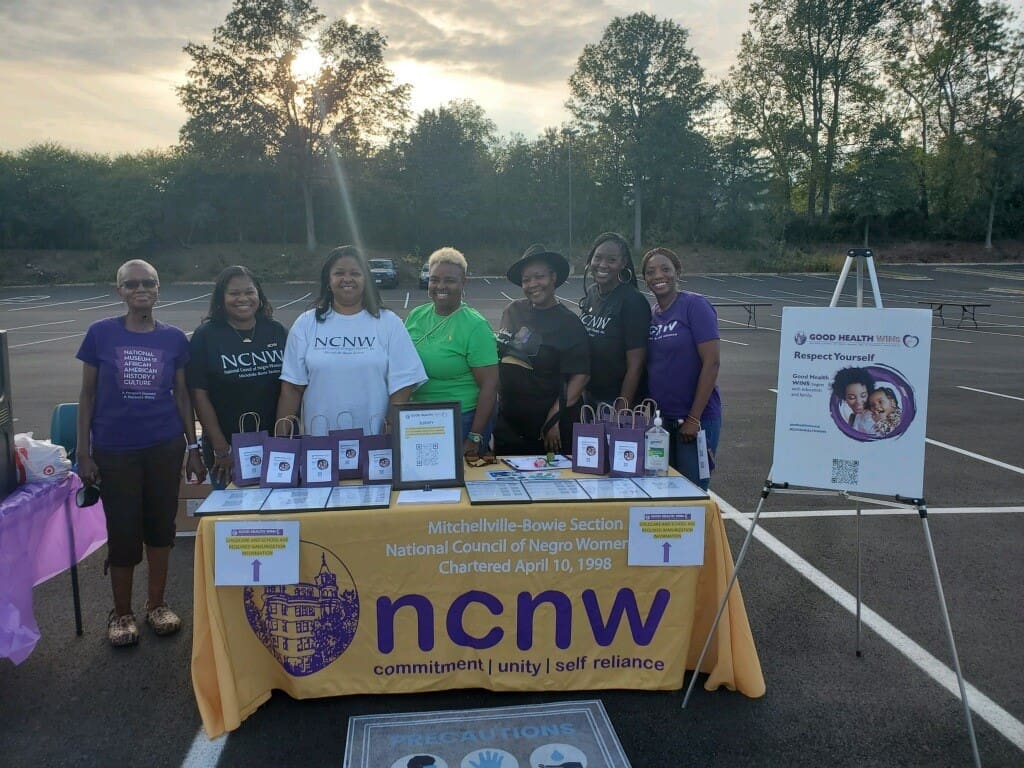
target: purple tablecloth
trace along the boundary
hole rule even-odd
[[[60,573],[92,553],[106,541],[106,530],[102,502],[88,508],[78,508],[75,502],[76,491],[83,485],[77,475],[71,473],[58,482],[32,483],[21,486],[0,503],[0,656],[19,664],[30,655],[41,635],[34,616],[32,590],[34,586]],[[70,534],[73,529],[73,554]]]

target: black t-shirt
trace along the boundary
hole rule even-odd
[[[591,399],[612,402],[619,396],[626,371],[626,351],[646,348],[651,318],[651,308],[647,301],[634,286],[620,283],[609,295],[602,297],[596,285],[588,290],[588,311],[584,311],[581,320],[590,338],[591,376],[587,388]]]
[[[586,374],[590,372],[589,347],[586,333],[578,317],[559,303],[549,309],[535,309],[526,298],[514,302],[504,311],[497,337],[499,347],[500,408],[504,418],[515,425],[522,434],[539,435],[551,405],[559,398],[564,382],[574,374]]]
[[[186,371],[187,384],[192,389],[205,389],[213,406],[221,430],[228,442],[238,430],[240,415],[250,411],[260,415],[260,428],[273,432],[280,386],[280,375],[288,331],[277,321],[259,318],[253,331],[238,331],[224,322],[204,322],[193,334],[191,340],[191,359]],[[253,419],[247,419],[246,430],[254,429]],[[251,336],[251,342],[242,341]]]

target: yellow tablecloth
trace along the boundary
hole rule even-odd
[[[470,506],[463,491],[463,503],[252,516],[253,521],[300,520],[300,584],[286,587],[214,587],[214,518],[202,519],[195,544],[194,614],[192,679],[205,730],[211,738],[235,729],[279,688],[296,698],[368,693],[400,693],[476,687],[497,690],[681,689],[686,669],[693,669],[734,566],[718,507],[712,502],[613,502]],[[626,543],[630,506],[680,506],[705,507],[705,550],[703,567],[628,567]],[[708,691],[723,686],[751,697],[763,696],[765,686],[738,583],[704,664]],[[239,524],[248,518],[219,518]]]

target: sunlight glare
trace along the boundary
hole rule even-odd
[[[324,61],[318,50],[316,41],[307,41],[297,53],[291,64],[291,70],[292,76],[299,80],[307,81],[315,78],[323,67]]]

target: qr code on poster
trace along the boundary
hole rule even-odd
[[[854,486],[859,484],[859,472],[860,464],[859,460],[838,459],[834,458],[832,461],[832,483],[837,484]]]
[[[418,443],[416,446],[416,467],[430,467],[437,466],[439,462],[439,443]]]

